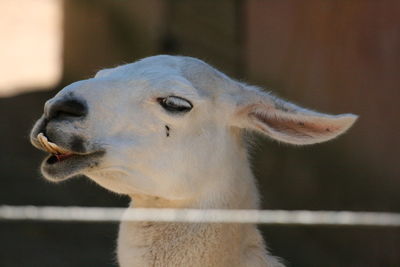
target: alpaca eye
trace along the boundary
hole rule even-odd
[[[157,99],[161,106],[166,110],[170,112],[176,113],[180,113],[187,112],[191,110],[193,106],[191,102],[183,98],[175,96],[170,96],[163,98],[159,98]]]

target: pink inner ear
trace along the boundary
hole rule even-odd
[[[285,118],[273,116],[268,116],[264,114],[256,113],[250,113],[249,115],[255,117],[269,128],[277,132],[283,133],[287,135],[306,138],[311,138],[317,136],[334,134],[336,132],[341,128],[331,124],[329,125],[322,123],[313,122],[297,120],[292,120],[288,118]],[[261,129],[265,131],[265,128]]]

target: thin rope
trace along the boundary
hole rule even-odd
[[[319,211],[297,210],[292,211],[284,210],[245,210],[197,209],[171,209],[135,208],[131,209],[119,208],[85,207],[55,207],[23,206],[10,206],[4,205],[0,207],[0,220],[46,221],[95,222],[143,221],[166,222],[205,223],[247,223],[281,225],[309,225],[354,226],[373,226],[396,227],[400,227],[400,213],[376,212],[331,211]]]

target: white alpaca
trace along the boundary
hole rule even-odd
[[[301,145],[321,142],[334,138],[348,129],[356,119],[355,115],[348,114],[333,116],[310,111],[279,99],[267,93],[233,80],[201,61],[193,58],[173,56],[155,56],[115,68],[100,71],[94,78],[78,82],[66,87],[45,104],[45,113],[32,130],[31,141],[38,148],[52,153],[42,164],[42,171],[47,180],[60,181],[82,173],[109,190],[130,196],[132,200],[130,208],[137,207],[219,209],[259,209],[259,197],[249,165],[243,130],[250,129],[282,142]],[[118,239],[118,259],[120,266],[282,266],[275,258],[268,254],[261,236],[255,225],[247,224],[202,224],[146,222],[122,222]]]

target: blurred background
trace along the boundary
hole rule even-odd
[[[252,155],[254,169],[262,196],[264,209],[285,209],[383,211],[400,212],[400,122],[400,2],[395,0],[300,1],[222,0],[67,0],[1,0],[0,5],[0,161],[0,204],[29,205],[126,206],[129,199],[107,192],[87,179],[77,178],[54,186],[40,177],[38,167],[44,155],[32,147],[28,140],[29,130],[42,112],[44,102],[69,83],[90,77],[100,69],[134,61],[144,57],[162,53],[186,55],[201,58],[234,78],[272,90],[275,94],[301,105],[327,113],[355,113],[361,117],[348,133],[334,141],[310,147],[294,147],[260,139]],[[118,224],[84,223],[0,222],[0,266],[116,266],[114,250]],[[272,253],[285,259],[288,266],[400,266],[400,228],[356,228],[277,226],[260,226]]]

